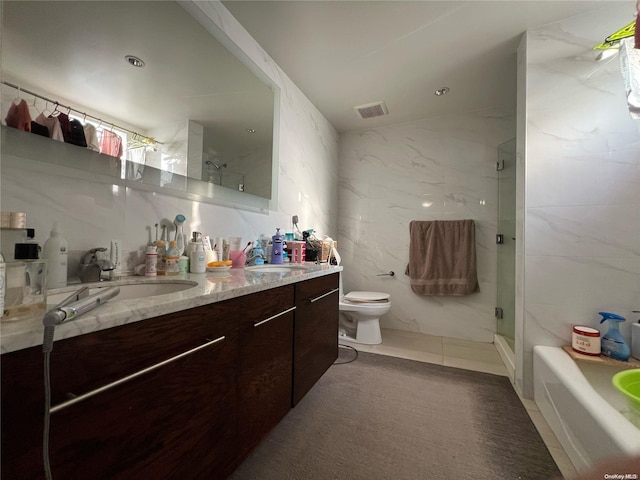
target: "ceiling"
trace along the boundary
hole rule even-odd
[[[630,23],[635,11],[635,0],[623,1],[348,1],[245,1],[229,0],[222,3],[304,93],[338,131],[345,132],[398,123],[455,112],[472,111],[489,107],[500,107],[515,113],[516,93],[516,50],[523,31],[588,11],[628,5]],[[352,107],[385,100],[389,115],[362,120]],[[595,31],[594,44],[613,32]],[[437,97],[434,90],[447,86],[450,93]]]

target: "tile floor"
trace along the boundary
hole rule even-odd
[[[470,370],[499,375],[508,376],[508,372],[503,363],[494,344],[477,342],[390,329],[382,329],[383,343],[378,345],[364,345],[351,342],[341,337],[338,342],[353,347],[359,351],[392,356]],[[575,475],[576,471],[533,400],[520,397],[522,403],[559,468],[565,478],[570,478]]]

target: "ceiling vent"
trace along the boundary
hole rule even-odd
[[[386,105],[383,101],[368,104],[354,107],[358,115],[363,119],[371,118],[388,114],[388,110]]]

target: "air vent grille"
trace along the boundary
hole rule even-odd
[[[376,117],[381,116],[388,114],[388,110],[386,104],[382,101],[354,107],[358,115],[363,119]]]

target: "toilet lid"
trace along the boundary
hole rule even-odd
[[[391,294],[378,292],[359,291],[355,291],[349,293],[344,296],[344,299],[356,303],[370,303],[374,302],[379,303],[388,302]]]

